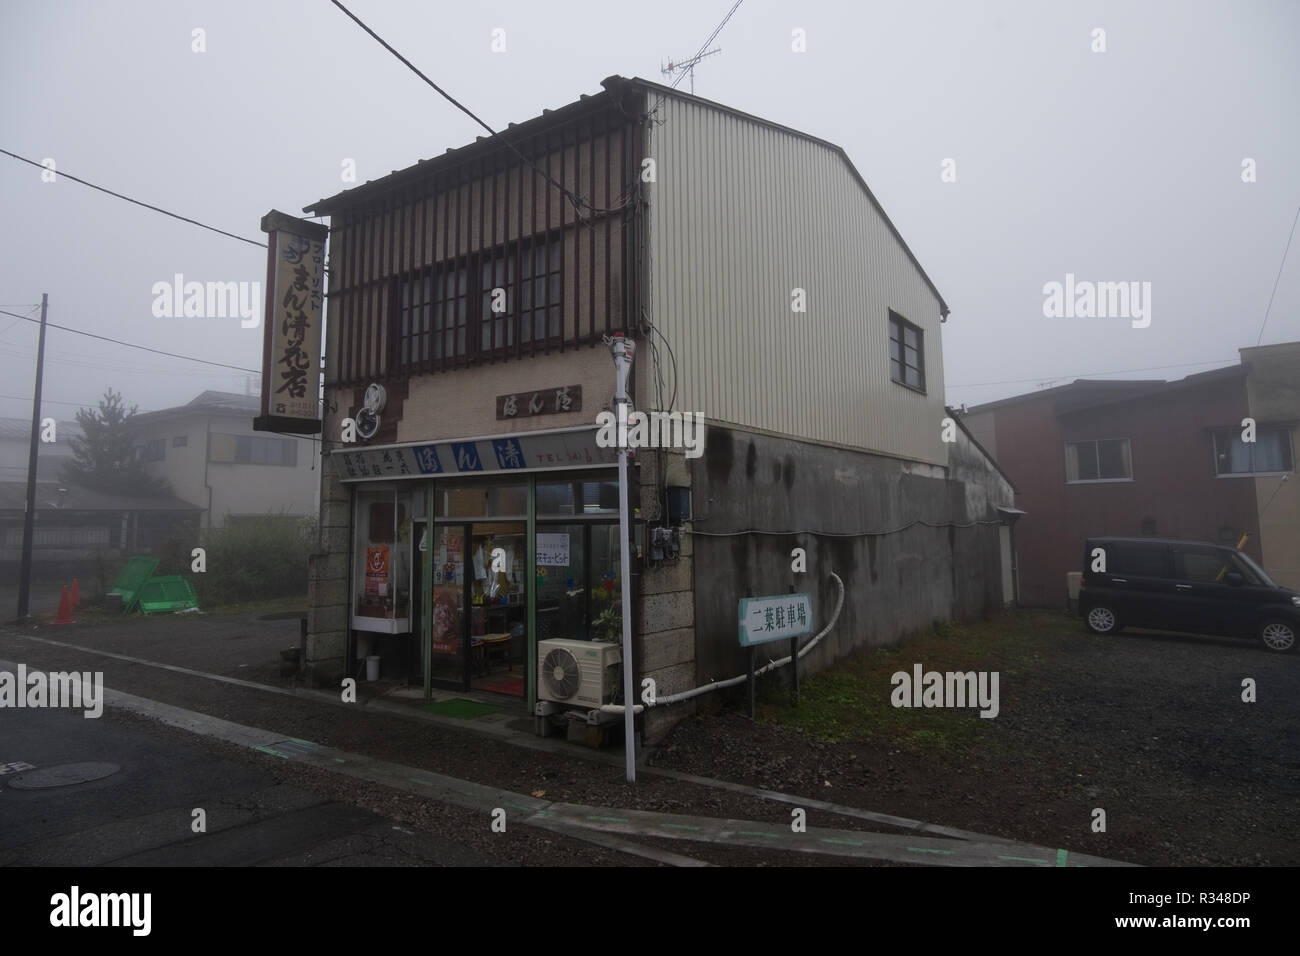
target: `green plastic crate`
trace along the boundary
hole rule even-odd
[[[159,563],[159,559],[145,556],[136,556],[129,558],[110,593],[122,595],[122,609],[125,614],[134,609],[139,597],[139,592],[143,585],[150,580]]]
[[[197,607],[197,597],[189,581],[180,576],[151,577],[138,591],[138,603],[144,614],[165,613]]]

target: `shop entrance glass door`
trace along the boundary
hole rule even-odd
[[[467,620],[466,563],[468,546],[467,525],[439,525],[430,530],[432,544],[425,557],[432,565],[432,586],[425,669],[433,685],[461,689],[468,686]]]
[[[428,633],[428,671],[431,685],[460,690],[482,690],[522,697],[526,694],[529,580],[526,556],[527,524],[522,522],[477,522],[436,525],[431,531],[432,546],[426,557],[432,564],[431,618]]]
[[[522,522],[476,522],[470,525],[469,539],[470,557],[467,567],[472,576],[469,586],[469,656],[471,689],[524,697],[527,666],[528,606],[529,589],[527,551],[527,524]]]

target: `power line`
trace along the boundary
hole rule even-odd
[[[98,402],[74,402],[54,400],[42,397],[42,405],[49,404],[57,404],[70,405],[80,407],[90,407],[96,405]],[[31,396],[18,396],[0,395],[0,399],[10,399],[29,403],[33,400]]]
[[[1076,373],[1059,376],[1063,378],[1079,378],[1104,375],[1120,374],[1176,368],[1180,368],[1223,363],[1232,364],[1230,360],[1210,360],[1212,361],[1186,363],[1100,372]],[[971,388],[998,385],[1036,383],[1043,381],[1041,377],[1027,379],[977,383],[955,384],[947,384],[945,388]]]
[[[119,345],[173,358],[260,375],[261,371],[244,367],[236,366],[168,352],[91,333],[84,331],[47,322],[48,327],[67,331]],[[19,315],[0,309],[0,313],[28,321],[39,325],[41,320]]]
[[[55,176],[61,176],[109,195],[143,207],[181,221],[195,225],[207,230],[262,248],[267,248],[266,244],[211,226],[194,219],[174,213],[165,209],[130,197],[79,178],[56,168]],[[0,152],[15,159],[44,170],[48,168],[43,164],[7,150],[0,148]]]
[[[701,46],[692,59],[697,60],[702,57],[706,49],[710,46],[742,4],[744,0],[737,0],[719,24]],[[667,94],[660,94],[649,114],[653,115],[659,108]],[[669,87],[675,89],[686,74],[681,72]]]
[[[583,207],[597,214],[613,212],[626,206],[627,202],[612,209],[601,209],[584,200],[551,176],[468,108],[444,90],[379,35],[338,0],[330,1],[370,36],[444,98],[485,130],[495,139],[507,147],[525,164],[544,180],[553,186],[581,213]]]
[[[1298,206],[1284,252],[1266,310],[1257,341],[1257,348],[1260,344],[1262,339],[1276,291],[1296,228],[1297,221],[1300,221],[1300,206]]]

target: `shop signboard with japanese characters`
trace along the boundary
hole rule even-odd
[[[567,385],[558,387],[498,396],[496,400],[496,419],[504,420],[581,411],[582,385]]]
[[[738,612],[740,645],[749,646],[770,641],[795,638],[812,633],[812,597],[807,594],[787,594],[772,596],[740,599]]]
[[[596,443],[597,431],[592,428],[572,431],[528,434],[471,440],[381,447],[341,448],[333,451],[341,481],[355,481],[495,474],[608,466],[618,464],[618,449],[601,447]]]
[[[262,219],[262,230],[268,233],[267,299],[264,320],[261,415],[254,422],[255,429],[305,434],[321,432],[319,398],[323,319],[325,242],[328,231],[325,226],[272,211]]]

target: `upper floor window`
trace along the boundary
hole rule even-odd
[[[891,379],[896,382],[923,392],[925,391],[925,374],[924,365],[923,334],[920,328],[910,323],[891,310],[889,316]]]
[[[1257,425],[1254,442],[1244,442],[1241,435],[1242,429],[1235,427],[1216,430],[1213,434],[1213,442],[1216,472],[1218,476],[1252,475],[1289,472],[1294,470],[1293,452],[1290,433],[1286,427],[1274,425]]]
[[[1132,480],[1132,469],[1129,439],[1111,439],[1074,442],[1066,442],[1066,482]]]
[[[297,466],[297,442],[293,439],[217,433],[212,433],[209,442],[209,461],[217,463]]]
[[[446,359],[467,361],[524,345],[558,341],[562,333],[561,241],[558,237],[548,240],[540,237],[472,255],[458,265],[450,265],[404,279],[400,284],[398,307],[399,318],[398,359],[401,367],[432,361],[440,365]]]
[[[165,459],[166,439],[161,438],[147,440],[139,450],[139,457],[145,461],[161,461]]]

